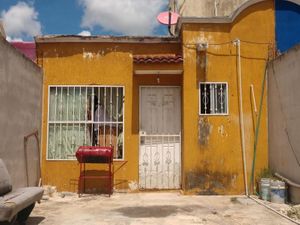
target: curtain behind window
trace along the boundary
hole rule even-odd
[[[48,159],[73,159],[74,153],[79,146],[86,145],[92,145],[92,138],[94,138],[93,130],[96,126],[104,126],[101,122],[105,122],[105,127],[115,128],[114,135],[117,137],[112,139],[117,143],[111,143],[115,148],[116,158],[123,158],[123,88],[111,87],[50,87],[49,98],[49,112],[48,139]],[[95,116],[96,110],[98,106],[105,107],[105,113],[106,117],[104,121]],[[92,112],[94,113],[92,117]]]

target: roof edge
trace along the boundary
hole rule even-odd
[[[180,17],[176,29],[177,33],[178,32],[181,30],[182,24],[187,23],[211,23],[209,24],[233,23],[236,18],[245,10],[250,7],[258,3],[260,3],[268,0],[249,0],[247,1],[241,5],[228,16],[218,17]],[[284,0],[287,1],[292,2],[299,5],[300,4],[300,0]]]
[[[161,36],[162,37],[156,36],[90,36],[70,35],[46,35],[42,36],[36,36],[35,38],[35,42],[38,43],[48,43],[69,42],[81,42],[102,43],[150,43],[148,44],[157,43],[179,43],[179,38],[177,37]]]

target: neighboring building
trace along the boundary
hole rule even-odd
[[[186,17],[210,17],[229,16],[240,6],[246,2],[248,1],[246,0],[200,0],[202,1],[196,0],[170,0],[169,6],[171,7],[172,11],[174,11],[180,14],[181,16]]]
[[[16,42],[15,41],[11,42],[12,47],[13,46],[17,49],[28,58],[34,62],[36,61],[36,50],[35,43],[33,42]]]
[[[287,50],[300,42],[300,0],[274,0],[275,8],[275,14],[276,46],[279,53],[287,51]],[[172,11],[179,13],[183,17],[200,17],[204,18],[215,17],[230,17],[237,10],[247,5],[248,1],[251,5],[253,1],[245,0],[178,0],[169,0],[169,5]],[[171,30],[174,31],[174,25]]]
[[[300,42],[300,5],[299,7],[300,1],[298,0],[277,0],[275,1],[276,9],[276,16],[275,14],[276,22],[276,36],[277,48],[279,52],[283,52],[287,51],[287,50]]]
[[[300,70],[299,59],[300,61],[300,45],[297,45],[275,59],[269,64],[268,73],[268,84],[269,88],[268,92],[269,136],[269,153],[270,168],[274,171],[294,182],[300,184],[300,176],[299,172],[300,166],[300,141],[299,137],[300,117],[300,101],[299,103],[300,92],[298,85],[300,82],[299,74]]]
[[[0,113],[0,156],[4,161],[12,178],[13,187],[23,187],[29,185],[37,185],[40,177],[39,150],[41,131],[42,101],[42,70],[34,63],[23,55],[6,41],[5,38],[0,36],[0,100],[1,104]],[[33,133],[38,134],[27,138],[26,137]]]
[[[20,51],[23,54],[28,58],[32,60],[34,63],[36,60],[36,52],[35,43],[33,42],[14,41],[10,42],[10,44]],[[2,21],[0,19],[0,36],[6,38],[6,36]]]
[[[43,183],[57,186],[59,190],[76,191],[76,184],[79,174],[79,166],[74,157],[74,153],[80,145],[112,145],[115,149],[115,188],[120,189],[178,189],[205,194],[240,194],[245,191],[244,166],[247,174],[250,174],[253,155],[255,115],[252,96],[259,102],[267,60],[273,57],[275,41],[275,33],[274,2],[270,0],[251,0],[241,6],[228,17],[199,18],[182,16],[177,25],[177,37],[168,38],[158,37],[113,37],[93,36],[89,37],[73,36],[40,36],[36,38],[37,54],[37,62],[44,70],[44,90],[42,135],[42,175]],[[268,146],[266,97],[264,98],[255,170],[256,174],[268,166]],[[100,165],[91,165],[90,170],[102,169]],[[88,182],[86,187],[92,191],[94,187]]]

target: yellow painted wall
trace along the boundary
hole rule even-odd
[[[262,84],[268,52],[268,44],[258,44],[249,42],[269,43],[273,44],[275,39],[274,34],[274,6],[272,0],[253,5],[240,14],[232,24],[183,24],[182,33],[184,64],[183,90],[183,177],[185,190],[204,194],[240,194],[244,192],[242,153],[240,134],[240,129],[237,75],[237,64],[236,47],[230,43],[218,45],[213,44],[229,42],[237,38],[241,39],[241,56],[244,119],[245,125],[245,138],[248,179],[250,175],[254,142],[253,113],[250,95],[250,84],[254,85],[256,102],[258,107],[262,88]],[[198,116],[199,91],[198,86],[199,81],[218,82],[228,82],[229,92],[229,116]],[[268,166],[267,116],[266,93],[264,94],[262,117],[257,154],[256,167],[256,172]],[[201,62],[205,54],[201,53],[197,54],[195,48],[195,44],[200,42],[208,42],[209,46],[207,53],[207,69],[201,68]],[[199,131],[202,137],[199,138]]]
[[[90,85],[123,85],[125,89],[125,124],[124,141],[125,161],[129,161],[115,174],[115,183],[122,183],[116,188],[128,188],[128,183],[138,183],[138,85],[157,85],[157,75],[133,75],[134,69],[184,69],[183,77],[179,75],[160,75],[160,85],[182,85],[182,125],[183,129],[182,146],[182,181],[183,189],[188,192],[207,194],[240,194],[244,192],[242,155],[240,135],[237,80],[237,64],[236,47],[231,43],[227,43],[237,38],[241,39],[244,119],[245,123],[247,169],[249,178],[253,154],[254,131],[253,120],[254,116],[250,95],[250,84],[254,85],[256,102],[258,107],[261,91],[262,82],[267,57],[270,51],[267,44],[249,43],[253,42],[274,44],[274,8],[273,1],[268,0],[250,7],[240,14],[232,24],[183,24],[181,34],[182,44],[144,44],[92,43],[38,43],[38,62],[44,69],[44,93],[42,133],[42,183],[57,186],[59,190],[76,191],[79,172],[79,166],[76,161],[46,161],[46,155],[47,135],[48,85]],[[198,116],[199,88],[199,81],[228,82],[229,92],[229,116]],[[182,52],[185,63],[177,65],[164,64],[154,65],[133,65],[133,54],[141,55],[162,54],[177,54]],[[264,95],[262,117],[257,156],[256,172],[268,166],[268,159],[266,93]],[[208,42],[209,46],[207,54],[207,69],[201,66],[204,53],[197,54],[195,44],[201,42]],[[115,169],[120,166],[125,162],[115,162]],[[228,44],[214,45],[212,43],[224,43]]]
[[[156,84],[156,76],[151,76],[141,75],[136,78],[133,74],[133,54],[174,54],[179,52],[180,48],[179,44],[132,44],[79,43],[37,43],[38,63],[43,67],[44,73],[44,84],[43,82],[44,93],[42,131],[42,180],[43,184],[56,186],[59,191],[77,191],[77,181],[79,174],[79,166],[76,160],[66,161],[46,160],[47,148],[47,123],[48,101],[48,85],[121,85],[125,87],[124,147],[125,157],[124,161],[117,161],[114,163],[116,172],[115,177],[115,182],[117,188],[128,188],[128,183],[138,184],[138,84],[151,85]],[[175,76],[164,76],[160,78],[160,85],[176,83],[177,84],[181,82],[181,77]],[[171,66],[170,64],[160,64],[152,67],[163,69],[178,69],[178,65]],[[102,169],[104,166],[94,165],[89,165],[88,169]],[[146,69],[143,65],[137,65],[135,69]],[[118,170],[126,161],[128,161],[122,168]]]

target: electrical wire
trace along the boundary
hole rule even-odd
[[[256,42],[250,41],[240,40],[241,43],[251,44],[264,45],[270,45],[274,43],[270,42]],[[208,46],[214,46],[225,45],[232,44],[237,40],[230,40],[232,41],[217,43],[208,43]],[[187,44],[183,44],[184,47],[189,48],[189,46],[197,46],[197,43],[189,43]],[[196,49],[195,47],[194,49]]]
[[[269,45],[273,43],[269,42],[255,42],[249,41],[241,40],[241,42],[251,44],[265,45]]]
[[[230,41],[221,43],[208,43],[208,45],[225,45],[232,44],[235,40],[234,41]],[[191,46],[197,46],[197,43],[192,43],[190,44],[184,44],[182,45],[186,47]]]

